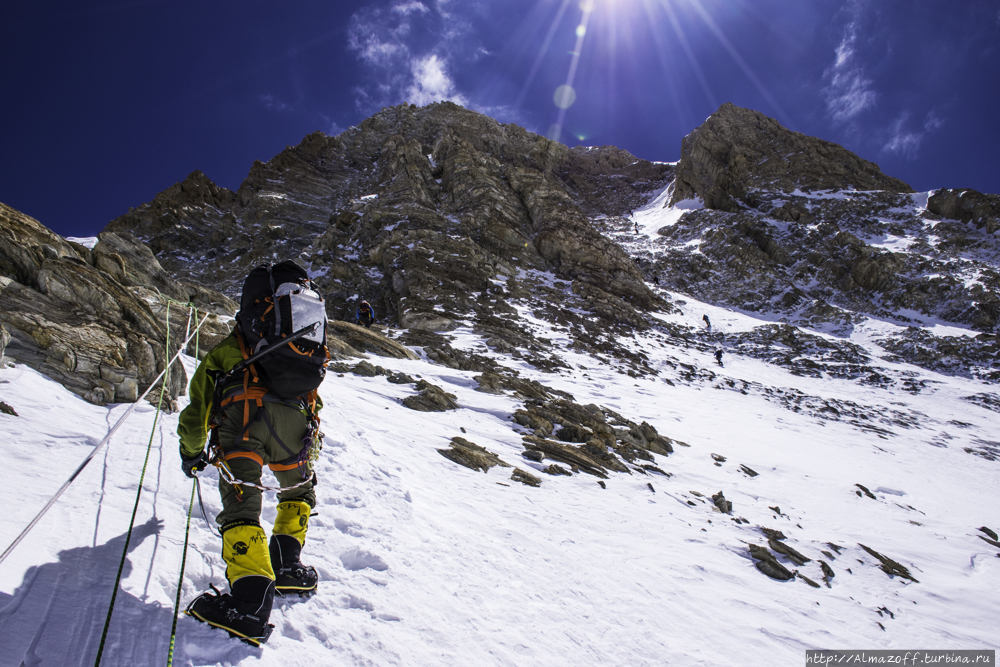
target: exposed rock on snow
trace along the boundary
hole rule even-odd
[[[766,548],[752,543],[748,545],[752,557],[756,560],[754,564],[758,570],[772,579],[783,580],[789,580],[795,577],[794,573],[789,570],[776,559],[776,557]]]
[[[437,449],[441,455],[458,464],[474,470],[480,470],[485,473],[495,466],[512,467],[503,461],[495,454],[461,437],[452,437],[450,449]]]
[[[880,563],[880,568],[887,574],[891,576],[899,576],[910,580],[916,583],[920,583],[910,573],[908,569],[896,561],[883,555],[871,548],[863,544],[858,545],[871,555],[878,559]]]
[[[968,396],[962,398],[964,400],[995,412],[1000,412],[1000,394],[984,392]]]
[[[524,405],[524,409],[516,411],[511,417],[514,422],[530,430],[539,441],[552,437],[563,443],[584,443],[577,448],[587,459],[584,464],[596,468],[605,468],[620,472],[631,472],[618,457],[632,464],[640,460],[653,462],[653,454],[666,456],[673,452],[674,441],[657,433],[655,428],[644,421],[638,425],[609,410],[593,405],[581,406],[568,399],[541,400],[529,398]],[[579,464],[564,448],[543,446],[533,440],[525,439],[546,456],[573,465]],[[664,473],[654,466],[656,472]]]
[[[417,396],[410,396],[403,399],[403,405],[413,410],[428,412],[441,412],[458,408],[455,395],[446,392],[441,388],[420,379],[415,388],[420,392]]]
[[[608,480],[607,470],[599,462],[592,458],[580,448],[571,446],[558,442],[534,436],[524,436],[525,447],[540,452],[544,458],[550,458],[570,465],[573,472],[580,471]]]
[[[769,547],[776,552],[785,555],[797,565],[801,566],[812,560],[805,556],[786,543],[781,541],[774,537],[771,537],[768,542]]]
[[[376,330],[347,322],[336,320],[330,320],[328,325],[329,337],[338,339],[351,348],[353,354],[360,352],[369,352],[380,356],[404,359],[418,359],[419,357],[407,347],[383,335]],[[336,345],[338,351],[344,349],[340,345]]]
[[[477,391],[481,391],[487,393],[500,394],[506,391],[511,391],[515,397],[528,399],[532,398],[544,400],[550,399],[559,394],[571,398],[572,397],[542,385],[538,381],[519,378],[507,373],[499,373],[487,370],[474,378],[478,383]]]
[[[526,486],[537,487],[541,485],[542,481],[541,479],[527,472],[520,468],[515,468],[510,479],[514,481],[520,482]]]
[[[721,491],[711,497],[713,502],[719,511],[725,514],[732,514],[733,505],[732,502],[726,499],[722,491]]]

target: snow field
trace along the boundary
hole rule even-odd
[[[866,387],[847,380],[804,378],[754,359],[727,354],[721,369],[708,352],[661,344],[654,331],[629,343],[647,354],[660,377],[633,378],[567,349],[559,353],[574,369],[551,375],[489,353],[524,376],[656,427],[661,434],[690,444],[655,462],[672,476],[612,473],[603,490],[592,476],[550,477],[521,457],[520,428],[508,420],[520,401],[475,391],[474,374],[417,361],[371,358],[372,363],[426,379],[458,397],[459,411],[419,414],[399,404],[414,388],[375,378],[330,374],[323,386],[325,446],[318,467],[318,503],[302,558],[322,576],[317,596],[277,600],[271,619],[276,628],[267,646],[255,650],[183,615],[178,623],[175,665],[640,665],[799,664],[806,648],[998,648],[1000,557],[977,536],[977,526],[1000,527],[995,498],[1000,464],[966,453],[962,447],[993,437],[995,414],[959,398],[988,389],[976,382],[880,362],[937,382],[920,394]],[[0,569],[0,665],[93,664],[155,411],[142,405]],[[157,429],[103,664],[159,665],[165,662],[191,483],[181,473],[176,447],[176,415],[163,415]],[[8,463],[0,475],[0,534],[12,541],[128,406],[93,407],[24,366],[0,370],[0,393],[22,416],[0,415]],[[713,388],[725,377],[919,415],[915,425],[886,438],[844,423],[790,411],[760,394]],[[767,544],[757,525],[783,531],[788,544],[814,560],[795,569],[822,585],[821,558],[835,570],[831,588],[771,580],[755,569],[746,543]],[[184,605],[212,583],[226,590],[219,543],[195,503],[182,597]],[[543,479],[540,489],[510,481],[511,469],[495,467],[486,474],[458,466],[435,452],[460,435]],[[696,326],[704,312],[725,332],[762,324],[751,317],[692,302],[663,319]],[[863,543],[908,567],[919,584],[887,576],[857,543]],[[685,384],[668,363],[671,359],[717,373],[715,380]],[[204,500],[210,519],[220,508],[214,470],[202,475]],[[453,345],[484,353],[481,340],[461,328]],[[720,490],[734,505],[732,517],[717,512],[709,497]],[[276,511],[270,493],[261,520],[268,533]],[[864,484],[878,500],[857,496],[855,484]],[[739,470],[742,463],[760,474],[752,479]],[[854,342],[876,351],[862,332]],[[557,342],[566,336],[550,329],[543,334]],[[718,467],[711,452],[728,458]]]

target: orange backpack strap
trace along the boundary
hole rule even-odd
[[[258,383],[259,379],[255,366],[251,364],[244,373],[242,393],[231,396],[222,402],[222,407],[237,401],[244,401],[244,407],[243,432],[242,441],[249,441],[250,401],[254,401],[259,411],[263,406],[263,397],[268,392],[267,388]],[[238,325],[236,329],[237,339],[243,359],[248,359],[250,355]],[[250,386],[251,375],[254,385]]]

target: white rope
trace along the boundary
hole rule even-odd
[[[170,361],[142,395],[130,406],[126,412],[111,429],[104,439],[98,444],[56,493],[21,533],[0,556],[1,564],[30,531],[96,455],[109,441],[118,429],[131,414],[138,403],[144,399],[170,367],[186,349],[191,339],[190,335],[179,348],[178,351]],[[207,312],[205,316],[191,335],[195,335],[209,317]]]

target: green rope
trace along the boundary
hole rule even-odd
[[[158,421],[161,411],[163,398],[170,375],[169,361],[161,386],[153,425],[138,486],[137,494],[115,583],[94,667],[99,667],[102,657],[124,566],[127,557],[128,549],[142,491],[144,478]],[[170,359],[170,334],[169,305],[168,301],[166,313],[166,358]]]
[[[176,632],[183,581],[186,564],[186,551],[188,547],[192,513],[196,487],[200,495],[199,479],[195,477],[193,482],[189,506],[181,564],[174,609],[172,626],[167,663],[167,667],[172,667],[176,636]]]

